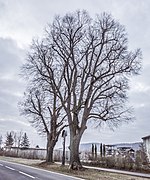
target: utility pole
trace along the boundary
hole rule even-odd
[[[67,133],[67,131],[65,130],[62,131],[63,143],[63,152],[62,161],[62,165],[65,165],[65,144]]]

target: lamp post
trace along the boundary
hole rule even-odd
[[[65,130],[62,131],[63,143],[63,152],[62,161],[62,165],[65,165],[65,144],[67,133],[67,131]]]

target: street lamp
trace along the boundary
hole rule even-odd
[[[62,131],[63,143],[63,152],[62,161],[62,165],[65,165],[65,144],[67,133],[67,131],[65,130]]]

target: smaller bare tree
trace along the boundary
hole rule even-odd
[[[50,89],[44,85],[43,87],[41,84],[41,88],[35,87],[28,90],[24,97],[24,101],[20,104],[22,109],[22,113],[28,117],[30,118],[30,122],[37,130],[40,135],[46,134],[47,138],[47,153],[46,162],[52,163],[53,161],[53,151],[56,144],[58,140],[59,136],[62,131],[67,125],[63,124],[65,117],[64,115],[63,117],[60,111],[62,107],[60,106],[58,107],[56,94],[53,94],[50,99],[49,95],[51,94],[51,93]]]
[[[17,156],[18,156],[20,145],[21,147],[21,141],[23,134],[22,130],[19,132],[15,132],[13,131],[11,132],[13,136],[14,142],[14,146],[17,147]]]

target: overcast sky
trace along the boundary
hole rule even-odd
[[[42,138],[37,134],[35,129],[31,127],[27,120],[23,117],[19,115],[19,111],[17,105],[18,102],[21,98],[25,88],[25,84],[18,75],[20,70],[20,67],[25,61],[27,50],[31,42],[34,37],[42,37],[44,33],[44,29],[48,23],[51,23],[56,14],[64,15],[65,13],[83,9],[87,10],[93,18],[95,14],[99,14],[105,11],[109,13],[122,24],[125,25],[129,41],[129,49],[133,50],[137,48],[141,48],[143,55],[143,60],[142,62],[143,66],[141,75],[134,78],[133,79],[130,84],[129,98],[129,102],[134,108],[135,121],[128,124],[124,124],[113,132],[107,129],[93,129],[91,128],[86,131],[82,139],[82,142],[101,142],[105,143],[134,142],[139,142],[143,136],[150,135],[150,59],[149,61],[150,53],[150,0],[53,0],[0,0],[0,134],[3,135],[3,139],[4,141],[6,132],[12,131],[12,130],[17,132],[22,131],[26,132],[33,146],[37,144],[43,146],[46,138]]]

